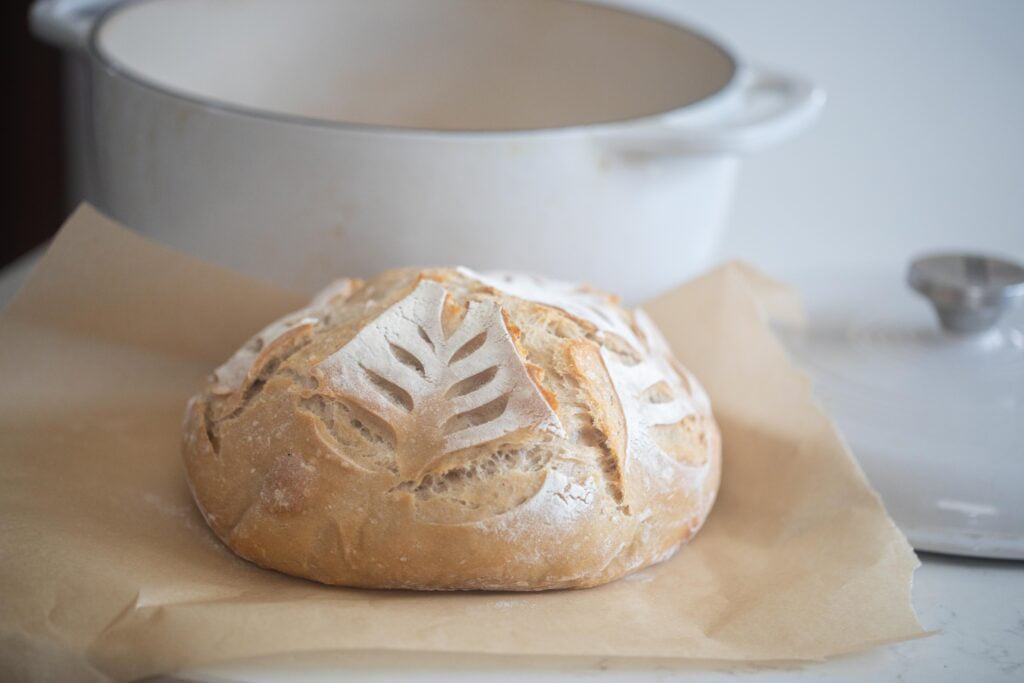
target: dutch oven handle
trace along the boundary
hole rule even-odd
[[[69,50],[85,50],[89,38],[89,34],[96,19],[110,6],[117,4],[118,0],[36,0],[30,8],[29,17],[30,28],[37,38],[57,47]]]
[[[660,120],[641,122],[625,130],[614,131],[602,138],[607,148],[620,154],[648,157],[668,157],[681,155],[746,154],[774,145],[791,137],[811,124],[817,117],[825,102],[825,91],[803,79],[763,69],[747,68],[739,76],[738,105],[731,111],[706,123],[687,123],[682,121]]]

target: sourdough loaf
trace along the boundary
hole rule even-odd
[[[595,586],[669,557],[702,526],[714,501],[720,477],[720,438],[706,394],[692,375],[673,358],[663,338],[644,313],[621,308],[611,297],[584,287],[517,274],[483,274],[461,269],[391,270],[367,282],[342,280],[328,287],[305,308],[269,325],[212,374],[206,388],[189,402],[184,431],[184,458],[192,493],[209,526],[234,552],[260,565],[326,583],[375,588],[530,590]]]

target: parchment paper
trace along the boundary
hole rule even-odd
[[[743,265],[727,265],[646,305],[680,357],[705,383],[724,434],[724,479],[718,502],[703,532],[672,560],[602,588],[538,594],[439,594],[335,589],[260,569],[231,555],[208,531],[189,498],[179,454],[179,432],[184,403],[206,374],[267,321],[305,302],[304,296],[278,290],[147,241],[83,206],[72,216],[0,322],[0,669],[16,680],[125,680],[210,662],[287,652],[363,649],[750,660],[811,660],[923,634],[909,602],[915,556],[811,395],[808,381],[794,369],[764,322],[758,301],[797,316],[786,290]]]

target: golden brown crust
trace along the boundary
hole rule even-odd
[[[621,338],[603,338],[598,328],[551,305],[514,296],[456,270],[391,270],[333,300],[322,316],[265,344],[240,385],[227,394],[218,393],[216,380],[190,402],[185,419],[183,452],[190,488],[211,529],[236,553],[263,566],[327,583],[379,588],[533,590],[595,586],[663,559],[697,531],[711,509],[720,476],[720,436],[710,412],[696,411],[662,425],[635,411],[666,412],[665,389],[625,398],[626,383],[612,379],[644,371],[648,349],[631,350]],[[425,280],[445,288],[440,324],[448,338],[494,305],[513,348],[528,386],[450,419],[417,414],[396,423],[325,372],[327,361],[419,288]],[[397,344],[391,349],[396,375],[374,378],[378,399],[403,415],[413,409],[408,388],[392,381],[409,372],[431,375],[422,353],[438,340],[426,331],[416,354]],[[497,437],[446,451],[444,439],[479,424],[496,424],[514,409],[538,415],[535,428],[509,421]],[[471,395],[506,365],[498,365],[448,388],[445,400]],[[421,430],[410,427],[432,419],[436,426]],[[629,313],[616,308],[614,314],[630,321]],[[642,427],[647,441],[636,441]]]

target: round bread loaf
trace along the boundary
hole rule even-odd
[[[480,274],[462,269],[391,270],[365,283],[343,279],[324,290],[306,308],[269,325],[215,372],[205,390],[189,402],[184,431],[184,459],[193,496],[211,528],[235,553],[262,566],[327,583],[371,588],[533,590],[595,586],[667,558],[702,526],[715,499],[720,477],[720,438],[706,395],[694,377],[673,358],[663,338],[643,312],[623,310],[611,297],[583,287],[516,274]]]

